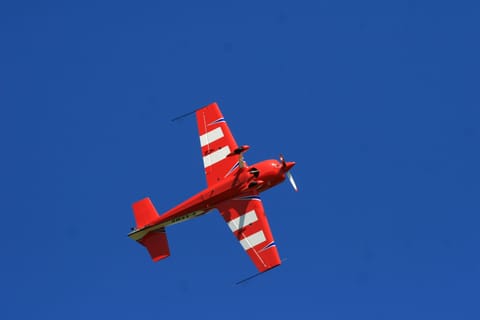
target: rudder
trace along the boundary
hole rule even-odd
[[[137,229],[140,229],[153,222],[159,216],[149,197],[148,197],[136,202],[132,206],[136,223]]]

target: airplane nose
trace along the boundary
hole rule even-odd
[[[286,162],[285,165],[285,172],[287,172],[297,163],[295,162],[291,161],[293,162]]]

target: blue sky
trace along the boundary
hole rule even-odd
[[[479,319],[480,277],[479,232],[480,142],[480,62],[480,7],[476,1],[295,1],[236,2],[218,1],[141,2],[111,1],[3,2],[0,6],[0,114],[2,219],[0,281],[2,319],[168,318],[239,319],[257,318],[372,319]],[[250,164],[283,153],[288,160],[298,162],[293,171],[301,192],[295,194],[287,183],[261,195],[281,256],[288,260],[280,267],[239,287],[233,283],[256,272],[253,266],[217,212],[167,229],[172,256],[154,265],[145,250],[125,236],[134,222],[130,204],[148,195],[162,212],[206,187],[194,116],[174,124],[169,119],[215,101],[219,103],[238,143],[252,146],[246,157]]]

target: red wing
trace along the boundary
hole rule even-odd
[[[266,271],[281,264],[281,261],[266,217],[261,199],[258,195],[250,195],[226,201],[221,204],[218,209],[231,230],[260,272]]]
[[[217,104],[213,103],[196,111],[196,115],[199,133],[201,148],[207,181],[207,185],[210,186],[232,173],[239,167],[239,158],[234,156],[226,157],[238,147],[233,136]]]

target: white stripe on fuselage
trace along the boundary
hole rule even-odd
[[[252,210],[228,222],[228,226],[229,226],[232,232],[234,232],[258,220],[255,210]]]
[[[259,232],[253,234],[241,240],[240,243],[244,249],[244,250],[248,250],[265,241],[266,239],[264,234],[263,231],[259,231]]]
[[[204,167],[206,168],[224,159],[230,154],[230,150],[229,146],[226,146],[222,148],[203,157]]]
[[[201,147],[203,147],[207,145],[224,137],[224,134],[221,128],[222,127],[219,127],[206,133],[200,136],[200,139]]]

